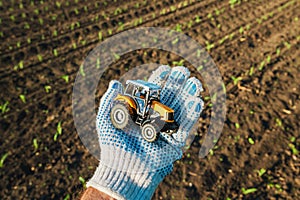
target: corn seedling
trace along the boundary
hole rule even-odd
[[[54,49],[53,52],[54,56],[57,57],[58,55],[57,49]]]
[[[65,80],[66,83],[70,82],[69,81],[69,76],[68,75],[64,75],[60,77],[64,80]]]
[[[23,103],[26,103],[26,99],[25,95],[21,94],[20,96],[19,94],[19,97]]]
[[[120,59],[120,55],[116,54],[118,53],[113,53],[113,55],[116,60]]]
[[[79,180],[84,187],[85,189],[86,187],[86,182],[84,178],[80,176],[79,175]]]
[[[195,22],[198,23],[202,22],[201,21],[200,17],[198,16],[195,17]]]
[[[213,42],[211,45],[207,40],[206,42],[206,50],[209,51],[210,51],[210,48],[211,50],[214,46]]]
[[[252,76],[254,71],[254,66],[252,66],[249,70],[249,76]]]
[[[9,103],[7,100],[4,104],[0,105],[0,109],[2,114],[3,114],[9,111],[8,105]]]
[[[75,42],[73,43],[72,44],[73,49],[76,49],[77,48],[77,44]]]
[[[102,32],[100,30],[98,33],[98,38],[101,42],[103,37],[102,35]]]
[[[265,61],[262,61],[259,66],[258,68],[260,72],[264,67],[265,65]]]
[[[8,156],[8,153],[6,153],[3,155],[2,156],[0,160],[0,167],[1,169],[4,165],[4,162]]]
[[[242,193],[245,195],[256,192],[258,190],[255,188],[250,188],[248,189],[242,188]]]
[[[38,148],[38,142],[36,138],[34,138],[33,141],[33,146],[36,151]]]
[[[38,54],[37,56],[40,63],[41,61],[42,63],[43,59],[42,55]]]
[[[230,3],[231,8],[234,8],[235,5],[241,2],[239,1],[241,0],[229,0],[229,5]]]
[[[266,170],[267,169],[262,168],[258,170],[256,170],[258,174],[260,177],[264,174],[265,174]]]
[[[84,78],[85,74],[84,69],[82,64],[80,67],[80,73]]]
[[[39,18],[39,21],[40,25],[43,25],[44,23],[43,19],[41,18]]]
[[[280,54],[280,48],[277,48],[276,51],[276,55],[279,56]]]
[[[294,155],[298,155],[299,153],[299,152],[295,146],[295,145],[291,143],[287,146],[289,146],[292,151],[292,152]]]
[[[240,128],[239,122],[238,124],[236,121],[235,126],[235,128],[238,129]]]
[[[174,27],[175,31],[179,32],[182,32],[181,25],[182,24],[176,24],[175,29]]]
[[[30,29],[30,25],[26,22],[25,21],[24,29]]]
[[[53,141],[57,141],[58,134],[59,135],[63,134],[62,133],[62,131],[61,120],[57,125],[57,129],[53,139],[55,140]]]
[[[296,137],[292,136],[290,139],[290,140],[292,143],[296,141]]]
[[[253,139],[250,137],[248,138],[248,142],[252,145],[255,143]]]
[[[57,30],[54,30],[53,32],[53,36],[56,37],[57,37],[58,33],[57,35]]]
[[[237,85],[239,81],[243,80],[242,79],[242,77],[237,77],[231,76],[231,78],[233,81],[234,85]]]
[[[289,50],[291,48],[291,44],[287,42],[284,42],[284,44]]]
[[[48,93],[49,93],[51,89],[51,86],[47,85],[45,86],[44,87],[44,88],[47,94]]]
[[[183,66],[184,62],[184,59],[179,60],[181,61],[174,61],[171,63],[175,66]]]
[[[64,198],[64,200],[69,200],[71,198],[70,195],[71,194],[67,194]]]
[[[61,3],[57,1],[56,0],[56,4],[57,8],[60,8],[61,7]]]

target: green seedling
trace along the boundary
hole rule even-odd
[[[292,136],[290,139],[290,140],[292,143],[296,141],[296,137]]]
[[[44,88],[47,94],[48,93],[49,93],[51,89],[51,86],[47,85],[45,86],[44,87]]]
[[[41,61],[42,63],[43,59],[42,55],[38,54],[37,56],[40,63]]]
[[[65,80],[66,83],[70,82],[69,81],[69,76],[68,75],[64,75],[60,77]]]
[[[38,148],[38,142],[36,138],[34,138],[33,141],[33,145],[35,150],[39,149]]]
[[[80,73],[84,78],[85,74],[84,69],[83,67],[85,66],[81,65],[80,68]]]
[[[257,171],[257,172],[260,177],[263,176],[264,173],[265,175],[266,169],[262,168],[258,170]]]
[[[298,155],[299,153],[299,152],[295,146],[295,145],[290,143],[288,146],[289,146],[292,151],[292,152],[294,155]]]
[[[237,85],[239,82],[240,81],[242,80],[242,77],[237,77],[237,78],[233,76],[231,76],[231,78],[233,81],[234,85]]]
[[[176,24],[175,28],[173,29],[178,32],[182,32],[181,25],[182,24]]]
[[[291,44],[288,42],[284,42],[284,44],[289,50],[291,48]]]
[[[237,129],[241,128],[240,127],[239,123],[235,123],[236,130]]]
[[[3,114],[9,111],[10,109],[8,107],[9,102],[7,100],[4,104],[0,105],[0,109],[2,114]]]
[[[53,52],[54,56],[57,57],[58,55],[57,49],[54,49]]]
[[[59,8],[61,7],[61,2],[56,1],[56,5],[58,9]]]
[[[61,121],[57,124],[57,129],[53,139],[55,140],[53,141],[57,141],[57,137],[62,134],[62,130]]]
[[[102,34],[102,31],[99,31],[98,34],[98,38],[101,42],[103,38]]]
[[[64,198],[64,200],[69,200],[70,198],[70,194],[67,194]]]
[[[280,54],[280,48],[277,48],[276,51],[276,55],[279,56]]]
[[[57,30],[54,30],[53,32],[53,36],[56,37],[57,37],[58,33],[57,35]]]
[[[78,9],[76,8],[75,7],[74,11],[77,16],[79,13]]]
[[[211,50],[214,46],[213,42],[211,45],[207,40],[206,42],[206,50],[209,51],[210,51],[210,48]]]
[[[249,76],[252,76],[254,71],[254,66],[252,66],[249,71]]]
[[[26,22],[25,21],[24,29],[30,29],[30,25]]]
[[[268,64],[269,63],[271,62],[271,57],[272,56],[268,55],[266,60]]]
[[[181,61],[173,61],[172,63],[175,67],[175,65],[178,66],[183,66],[185,60],[183,59],[179,60]]]
[[[242,188],[242,193],[245,195],[256,192],[258,190],[255,188],[250,188],[248,189]]]
[[[84,187],[85,189],[86,187],[86,182],[84,178],[80,176],[79,175],[79,180]]]
[[[20,93],[19,97],[23,103],[26,103],[26,99],[25,95],[21,94]]]
[[[202,22],[201,21],[200,17],[198,16],[195,17],[195,22],[198,23]]]
[[[248,141],[251,145],[255,144],[254,140],[250,137],[249,136]]]
[[[43,25],[44,23],[43,19],[41,18],[39,18],[39,21],[40,25]]]
[[[6,153],[3,155],[2,156],[0,160],[0,167],[1,169],[4,165],[4,162],[8,156],[8,153]]]
[[[118,15],[122,13],[122,10],[120,8],[116,8],[114,12],[114,15]]]

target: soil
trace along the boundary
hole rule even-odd
[[[207,89],[203,94],[205,102],[205,108],[199,121],[198,134],[190,147],[185,153],[183,159],[175,162],[173,172],[165,178],[154,194],[153,199],[295,199],[300,197],[300,158],[298,153],[300,145],[300,98],[300,39],[299,12],[300,2],[296,0],[276,0],[272,1],[238,0],[233,6],[226,0],[196,1],[171,0],[155,1],[96,1],[90,0],[64,1],[60,4],[55,1],[44,0],[19,3],[12,1],[2,1],[0,5],[0,84],[0,105],[2,105],[0,116],[0,156],[7,155],[0,170],[0,199],[77,199],[83,190],[82,178],[88,181],[99,162],[87,150],[81,142],[75,128],[72,113],[72,90],[76,75],[84,58],[100,42],[124,30],[136,27],[149,26],[170,28],[180,30],[205,46],[221,72],[226,89],[227,116],[222,134],[217,144],[206,158],[199,159],[198,154],[209,124],[211,109]],[[123,56],[105,72],[106,81],[98,85],[97,103],[108,85],[109,80],[117,79],[133,67],[152,62],[174,66],[181,58],[171,53],[152,49],[146,49],[131,52]],[[62,126],[62,133],[53,141],[59,121]],[[25,103],[21,100],[20,95],[25,95]],[[184,65],[192,69],[189,63],[184,61]],[[6,101],[8,110],[2,109]],[[247,194],[252,187],[257,190]],[[191,73],[200,79],[202,75]],[[67,74],[69,81],[62,79]]]

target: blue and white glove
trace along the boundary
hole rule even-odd
[[[108,89],[102,98],[100,104],[96,123],[101,151],[99,166],[97,168],[93,176],[86,185],[95,188],[117,199],[128,199],[133,200],[150,199],[158,185],[164,178],[168,174],[172,171],[174,162],[182,157],[182,149],[185,145],[186,140],[193,126],[198,120],[203,107],[203,102],[200,97],[200,93],[203,89],[200,81],[193,77],[188,79],[190,73],[186,67],[171,67],[163,65],[153,72],[148,81],[156,84],[162,86],[161,97],[161,102],[175,110],[175,119],[179,126],[178,131],[171,136],[165,133],[161,133],[157,141],[151,143],[142,138],[140,129],[136,126],[125,132],[114,127],[110,120],[110,110],[113,102],[118,93],[123,93],[123,87],[121,83],[117,81],[111,81]]]

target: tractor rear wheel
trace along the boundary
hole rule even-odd
[[[112,107],[111,111],[110,116],[112,124],[116,127],[115,128],[123,130],[124,129],[129,125],[131,118],[129,110],[127,105],[123,103],[119,102],[118,102]]]
[[[150,123],[146,123],[148,124],[143,125],[142,130],[142,135],[145,140],[149,142],[153,142],[157,139],[159,134],[159,130],[158,126],[155,126],[157,125]]]

